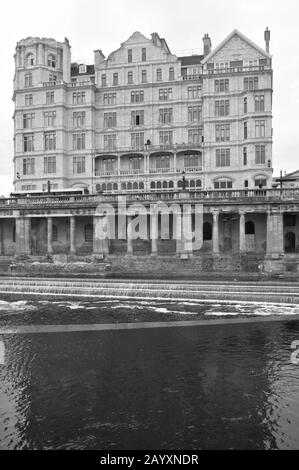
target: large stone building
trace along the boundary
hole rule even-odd
[[[172,55],[166,42],[154,32],[150,40],[136,32],[106,59],[100,50],[95,51],[94,65],[72,64],[69,42],[59,43],[51,39],[28,38],[17,43],[14,87],[15,119],[15,197],[0,201],[0,260],[23,257],[36,262],[54,261],[63,255],[68,262],[85,261],[94,270],[100,259],[109,259],[111,275],[196,275],[206,271],[299,271],[299,231],[299,190],[295,188],[272,188],[272,69],[269,48],[270,32],[265,30],[266,51],[260,48],[235,29],[214,51],[209,36],[205,34],[202,55]],[[105,219],[107,228],[116,228],[116,236],[99,237],[98,227]],[[159,209],[164,210],[170,210],[170,228],[165,229]],[[136,218],[136,202],[144,216],[142,225]],[[115,212],[106,218],[102,208],[108,205]],[[191,247],[189,233],[194,233],[199,242]],[[86,194],[70,194],[79,188],[85,188]],[[146,226],[142,237],[136,235],[141,225]],[[180,217],[186,207],[190,216]],[[153,206],[159,214],[152,218]],[[51,272],[49,264],[44,264],[46,272]],[[30,190],[42,193],[28,196]]]
[[[24,191],[46,189],[49,179],[53,188],[85,187],[91,192],[99,191],[168,190],[180,187],[183,171],[189,189],[250,188],[261,185],[271,187],[272,167],[272,69],[269,51],[269,31],[266,32],[266,52],[235,29],[219,46],[212,50],[210,37],[205,33],[203,40],[203,54],[178,57],[171,52],[165,40],[153,33],[150,40],[137,31],[106,59],[101,50],[94,51],[94,65],[71,63],[71,50],[69,42],[59,43],[52,39],[28,38],[17,43],[15,59],[16,63],[14,85],[15,121],[15,190]]]

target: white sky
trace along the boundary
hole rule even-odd
[[[293,171],[299,168],[297,141],[299,130],[299,57],[298,46],[299,28],[298,24],[299,12],[299,0],[221,0],[75,0],[53,0],[46,2],[35,0],[5,2],[1,11],[0,48],[1,52],[0,100],[0,194],[8,195],[12,189],[13,169],[13,104],[12,100],[13,88],[14,62],[13,58],[16,42],[29,36],[52,37],[61,42],[65,36],[69,38],[72,48],[72,61],[81,58],[93,64],[93,51],[101,48],[106,56],[118,47],[135,31],[139,31],[149,38],[153,31],[165,38],[172,52],[202,48],[202,38],[204,33],[209,33],[214,49],[235,27],[259,45],[264,48],[264,30],[267,25],[271,31],[270,52],[273,56],[274,80],[273,126],[274,130],[273,156],[275,175],[281,171]]]

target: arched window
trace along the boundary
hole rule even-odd
[[[183,183],[182,180],[179,180],[178,183],[178,188],[182,188],[183,187]]]
[[[169,181],[169,189],[173,189],[174,187],[174,182],[173,181]]]
[[[212,239],[212,224],[208,222],[205,222],[203,225],[203,241],[211,241]]]
[[[99,192],[101,191],[101,185],[100,184],[96,184],[96,191]]]
[[[167,189],[168,185],[167,186],[167,181],[163,181],[163,189]]]
[[[107,188],[106,190],[106,183],[103,183],[102,188],[103,192],[106,192]]]
[[[162,183],[163,182],[159,181],[157,183],[157,189],[161,189],[162,187]]]
[[[121,183],[121,188],[122,190],[126,190],[126,183],[124,182]]]
[[[214,189],[232,189],[232,181],[228,180],[221,180],[219,181],[215,181],[214,184]]]
[[[132,190],[132,184],[130,181],[127,185],[127,189],[130,190]]]
[[[48,67],[55,68],[56,68],[56,58],[53,54],[49,54],[48,57],[47,63]]]
[[[33,66],[34,64],[34,57],[33,53],[28,53],[30,54],[27,54],[25,62],[25,66],[28,67]]]
[[[195,188],[195,181],[194,180],[190,180],[190,188]]]
[[[262,177],[259,177],[255,179],[255,186],[258,187],[264,187],[267,185],[267,181],[266,178]]]
[[[254,235],[255,233],[255,224],[251,221],[249,221],[245,223],[245,234],[248,235]]]
[[[52,228],[52,238],[53,242],[57,242],[58,238],[58,229],[56,225],[53,225]]]
[[[155,189],[156,187],[155,181],[154,183],[152,180],[150,187],[152,188],[150,189]]]
[[[119,184],[115,183],[113,185],[113,190],[116,191],[118,190],[118,185]]]
[[[202,184],[201,180],[196,180],[196,186],[197,188],[201,188]]]
[[[135,182],[133,184],[133,190],[138,190],[138,184],[139,183]]]
[[[112,183],[108,183],[107,186],[107,191],[112,191]]]
[[[144,190],[144,183],[142,182],[139,183],[139,188],[140,190]]]
[[[92,224],[87,224],[84,226],[84,230],[85,242],[92,242],[93,240],[93,228]]]

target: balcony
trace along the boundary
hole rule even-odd
[[[272,71],[271,66],[267,65],[263,66],[249,66],[233,67],[221,68],[207,69],[203,71],[203,75],[213,75],[224,74],[245,73],[255,72]]]
[[[145,169],[121,169],[120,171],[116,170],[109,170],[111,171],[103,170],[95,170],[95,174],[94,174],[96,178],[111,177],[135,176],[142,175],[146,176],[167,174],[169,175],[178,174],[182,174],[183,170],[186,174],[191,173],[195,173],[202,172],[202,166],[198,166],[196,167],[188,167],[176,168],[172,167],[166,168],[150,168],[148,173]]]
[[[152,153],[162,151],[176,152],[193,149],[202,149],[203,145],[203,141],[199,141],[201,142],[176,144],[171,143],[167,144],[152,145],[144,145],[136,148],[132,147],[118,147],[100,148],[96,150],[97,155],[106,154],[125,154],[148,153]]]

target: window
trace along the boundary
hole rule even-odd
[[[188,107],[188,122],[197,122],[202,120],[202,110],[201,106],[190,106],[192,107]]]
[[[251,221],[247,221],[245,224],[245,235],[254,235],[255,233],[255,224]]]
[[[84,230],[85,242],[89,243],[93,242],[93,228],[92,224],[87,224],[84,226]]]
[[[44,135],[44,147],[45,151],[57,150],[56,149],[56,133],[54,132],[45,132]]]
[[[174,74],[174,67],[170,67],[169,70],[169,81],[173,80],[175,79]]]
[[[105,173],[107,173],[114,172],[116,169],[116,159],[114,158],[106,158],[104,159],[103,160],[103,169]]]
[[[33,104],[33,95],[31,94],[26,94],[25,97],[25,106],[32,106]]]
[[[246,166],[247,166],[247,147],[243,147],[243,165]]]
[[[243,134],[245,141],[248,137],[248,129],[247,122],[244,122],[243,125]]]
[[[216,142],[222,142],[229,141],[230,139],[230,124],[219,124],[215,126],[216,136]]]
[[[73,126],[76,127],[80,127],[85,125],[86,121],[86,112],[84,111],[76,111],[78,112],[73,112]]]
[[[258,77],[246,77],[248,78],[244,78],[244,90],[253,90],[258,89]]]
[[[262,187],[267,185],[267,181],[266,178],[262,177],[260,177],[255,179],[255,186],[258,187]]]
[[[147,72],[146,70],[142,70],[141,78],[141,82],[144,83],[148,82],[147,81]]]
[[[247,188],[248,188],[249,184],[248,185],[248,180],[244,180],[244,187]]]
[[[48,157],[44,157],[44,172],[45,174],[50,173],[56,173],[56,157],[54,156],[50,156]]]
[[[158,81],[162,81],[162,69],[160,68],[159,67],[156,71],[156,80]]]
[[[52,73],[50,73],[49,76],[49,82],[54,82],[54,85],[56,85],[57,77],[57,75]]]
[[[104,136],[104,149],[109,151],[117,149],[116,148],[116,134],[107,134],[105,135]]]
[[[247,114],[248,110],[247,101],[247,97],[245,97],[243,101],[243,110],[244,114]]]
[[[35,159],[33,158],[24,158],[23,161],[23,175],[34,175],[35,171]]]
[[[221,167],[230,166],[230,149],[216,149],[216,167]]]
[[[47,63],[48,67],[55,68],[56,66],[56,57],[52,54],[51,53],[48,57]]]
[[[53,242],[57,242],[58,238],[58,230],[57,225],[52,225],[52,240]]]
[[[292,227],[296,226],[296,215],[292,214],[285,213],[284,216],[284,223],[286,227]]]
[[[188,90],[188,99],[196,99],[200,98],[201,86],[189,86],[187,92]]]
[[[74,133],[73,136],[73,150],[84,150],[85,148],[85,133]]]
[[[195,167],[197,168],[202,166],[202,156],[198,154],[185,154],[184,157],[184,168]]]
[[[199,145],[202,144],[203,135],[203,131],[201,127],[199,128],[193,128],[188,130],[188,143],[191,144]]]
[[[135,157],[130,157],[129,160],[129,167],[132,172],[136,171],[137,170],[141,170],[142,168],[142,157],[137,157],[137,156]]]
[[[53,190],[58,189],[58,184],[51,183],[50,185],[50,189]],[[44,184],[42,184],[42,190],[44,191],[48,191],[48,183]]]
[[[82,92],[74,92],[73,95],[73,104],[84,104],[85,102],[85,93],[84,91]]]
[[[160,145],[172,145],[173,141],[173,132],[171,131],[160,131],[159,134],[159,141]]]
[[[46,104],[54,104],[54,93],[52,90],[51,92],[47,92],[46,95]]]
[[[164,89],[159,89],[159,100],[162,101],[171,100],[172,98],[172,88],[162,88]]]
[[[256,121],[255,122],[255,136],[256,138],[265,137],[265,121],[263,120],[258,120]]]
[[[108,113],[104,113],[104,128],[109,128],[116,127],[117,125],[117,113],[115,112],[112,112]]]
[[[255,148],[255,163],[258,164],[265,164],[265,145],[256,145]]]
[[[116,104],[116,93],[105,93],[103,99],[104,105],[107,105]]]
[[[159,110],[159,123],[162,124],[168,124],[172,123],[173,119],[173,109],[171,108],[163,108]]]
[[[142,132],[138,133],[131,133],[131,145],[132,149],[142,149],[144,146],[144,133]]]
[[[33,152],[34,150],[34,135],[32,134],[28,134],[23,136],[23,151],[26,152]]]
[[[146,48],[142,48],[142,55],[141,53],[142,57],[141,59],[143,63],[145,60],[146,62]]]
[[[139,110],[135,111],[131,111],[131,125],[134,126],[144,125],[144,110]]]
[[[214,182],[214,189],[232,189],[232,181],[230,180],[222,180]]]
[[[107,79],[106,74],[102,74],[101,77],[101,85],[102,87],[106,87],[107,85]]]
[[[26,73],[25,76],[25,88],[31,87],[33,86],[32,73]]]
[[[56,118],[56,111],[50,111],[48,112],[44,112],[44,126],[47,127],[51,127],[55,126]]]
[[[25,67],[29,67],[34,66],[34,57],[33,53],[28,53],[30,54],[27,54],[25,61]]]
[[[227,79],[218,79],[220,80],[215,80],[215,93],[224,92],[228,92],[229,90],[229,80]]]
[[[205,222],[203,225],[203,241],[211,241],[212,239],[212,224],[208,222]]]
[[[169,169],[170,167],[170,156],[168,155],[160,155],[155,158],[156,169]]]
[[[255,112],[264,112],[264,95],[256,95],[255,98]]]
[[[79,73],[82,74],[87,72],[87,68],[85,64],[80,64],[79,67]]]
[[[35,118],[35,114],[33,113],[26,113],[28,114],[23,114],[23,128],[26,129],[31,129],[33,126],[33,122]]]
[[[230,111],[230,105],[229,100],[219,100],[215,101],[215,113],[216,117],[219,117],[228,116]]]
[[[132,49],[128,49],[128,63],[132,63]]]
[[[128,73],[128,84],[133,84],[133,72],[131,71],[129,72]]]
[[[131,94],[131,102],[134,103],[143,102],[144,100],[144,91],[132,91]]]
[[[229,67],[229,62],[225,61],[227,62],[215,62],[215,68],[218,69],[228,69]]]
[[[37,189],[36,185],[29,184],[27,185],[22,185],[21,188],[22,191],[35,191]]]
[[[73,157],[73,174],[80,174],[85,173],[85,156],[75,156],[77,157]]]
[[[119,84],[118,77],[118,73],[113,73],[113,85],[115,86]]]

